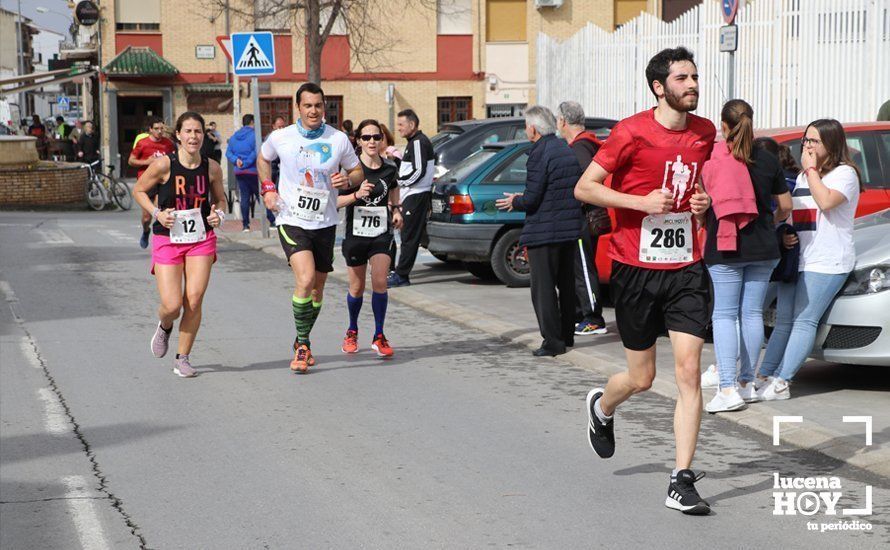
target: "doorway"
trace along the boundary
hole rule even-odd
[[[284,117],[287,126],[294,123],[292,101],[290,97],[279,98],[275,97],[264,98],[260,97],[260,112],[261,134],[264,139],[271,132],[271,128],[274,121],[278,116]]]
[[[163,117],[163,97],[159,96],[128,96],[126,97],[118,97],[117,104],[118,146],[122,166],[121,171],[122,177],[136,177],[137,169],[128,166],[127,161],[133,147],[133,142],[137,135],[146,131],[148,118],[152,116],[158,116]]]

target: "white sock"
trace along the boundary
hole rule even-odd
[[[605,415],[600,405],[600,399],[595,400],[594,407],[594,411],[598,419],[604,424],[610,422],[614,416],[609,415],[609,416]]]
[[[677,468],[675,468],[672,470],[671,477],[671,481],[676,481],[678,472],[681,470]]]

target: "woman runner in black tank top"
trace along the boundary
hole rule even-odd
[[[349,280],[349,290],[347,296],[347,307],[349,314],[349,324],[341,349],[345,353],[358,353],[358,319],[365,289],[368,265],[371,265],[372,304],[376,324],[370,346],[380,357],[390,357],[394,353],[383,332],[388,299],[386,279],[390,269],[391,261],[389,252],[393,237],[392,228],[400,228],[402,223],[399,189],[396,183],[397,169],[381,157],[384,135],[380,125],[376,120],[368,119],[360,123],[355,135],[361,148],[360,159],[366,179],[357,189],[353,189],[338,198],[338,208],[347,207],[347,231],[341,248],[347,264]]]
[[[186,168],[178,159],[178,150],[168,155],[170,163],[169,175],[166,181],[158,187],[158,209],[163,210],[171,209],[180,211],[200,208],[206,231],[209,235],[212,229],[207,219],[211,214],[209,158],[202,156],[200,163],[197,168]],[[154,221],[153,234],[170,236],[170,229],[162,225],[159,220]]]
[[[186,112],[176,122],[177,151],[155,160],[139,178],[134,189],[134,196],[138,204],[154,217],[152,247],[152,272],[155,276],[160,297],[159,322],[151,341],[151,353],[159,359],[167,353],[174,322],[180,317],[178,348],[173,366],[174,373],[182,377],[193,377],[198,373],[190,364],[189,355],[200,324],[202,303],[209,280],[211,268],[216,259],[216,236],[213,230],[221,224],[227,207],[221,168],[217,162],[202,156],[200,152],[204,136],[204,120],[198,113]],[[157,190],[158,208],[149,197],[149,192]]]

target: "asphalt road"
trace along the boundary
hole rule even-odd
[[[880,548],[890,543],[890,491],[886,480],[809,451],[774,446],[768,438],[716,417],[705,422],[696,468],[709,474],[697,486],[715,509],[710,517],[686,517],[663,506],[672,461],[672,402],[654,395],[640,395],[618,410],[616,456],[604,462],[593,455],[586,442],[584,395],[602,377],[556,360],[536,360],[524,349],[391,302],[386,331],[397,353],[391,361],[379,361],[369,353],[370,299],[362,315],[361,354],[347,357],[338,351],[346,320],[344,285],[331,281],[312,341],[319,364],[306,376],[292,375],[287,367],[294,330],[290,306],[291,274],[279,259],[241,244],[223,242],[204,307],[204,321],[191,357],[201,376],[182,380],[171,373],[171,358],[153,359],[149,350],[157,300],[147,253],[137,247],[136,213],[4,212],[0,214],[0,286],[7,302],[0,312],[0,547],[5,548],[462,548],[501,547],[550,548]],[[867,485],[873,486],[871,516],[773,515],[773,473],[785,476],[836,476],[842,486],[838,509],[863,507]],[[821,524],[868,522],[872,531],[819,531]]]

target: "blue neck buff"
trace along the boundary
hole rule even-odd
[[[324,120],[318,128],[314,129],[305,129],[302,124],[302,122],[299,118],[296,123],[299,132],[304,138],[311,139],[316,139],[322,136],[325,130],[326,126]]]

